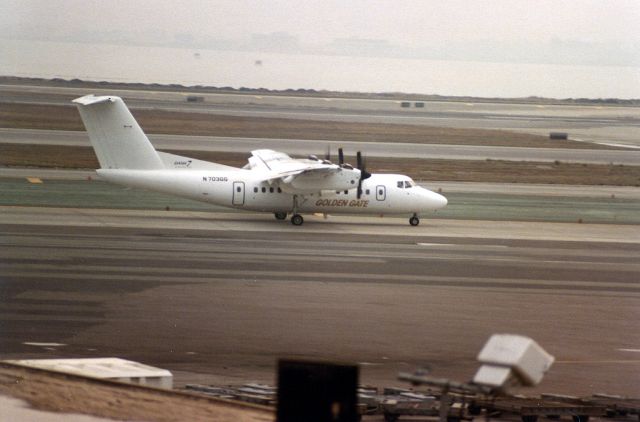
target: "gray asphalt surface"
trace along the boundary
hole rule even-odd
[[[0,213],[0,290],[3,335],[0,339],[0,358],[75,356],[121,356],[174,370],[178,385],[185,382],[223,383],[256,380],[273,382],[275,359],[280,356],[339,359],[361,363],[364,381],[381,385],[396,384],[395,373],[429,365],[436,375],[466,380],[476,371],[475,355],[492,332],[508,332],[532,336],[558,359],[537,391],[577,394],[602,393],[635,395],[640,387],[640,339],[637,328],[640,312],[637,256],[640,252],[640,236],[631,236],[628,228],[607,225],[606,238],[598,225],[528,223],[491,225],[486,222],[432,221],[415,229],[386,219],[335,218],[296,228],[263,215],[142,212],[101,210],[3,207]],[[60,343],[55,346],[30,346],[28,342]]]
[[[448,206],[440,210],[426,213],[422,216],[425,223],[434,218],[441,219],[486,220],[509,222],[520,221],[533,221],[565,223],[570,222],[640,225],[640,192],[636,189],[600,187],[564,187],[555,189],[542,186],[526,186],[520,189],[514,185],[502,187],[498,184],[437,184],[429,182],[422,185],[443,193],[449,200]],[[44,172],[40,183],[31,183],[27,178],[0,178],[0,206],[42,206],[46,207],[159,210],[225,212],[233,212],[226,208],[210,204],[138,189],[132,189],[88,178],[67,179],[64,172],[58,177],[55,172]],[[390,219],[400,225],[407,222],[406,218]],[[22,172],[27,177],[39,177],[32,174]]]
[[[102,89],[68,88],[37,86],[0,85],[3,101],[28,102],[50,104],[69,104],[70,99],[91,93],[122,96],[130,107],[235,115],[309,119],[315,120],[421,124],[435,126],[469,128],[503,129],[546,135],[551,131],[569,132],[572,137],[591,142],[618,144],[640,147],[640,107],[553,105],[477,102],[427,101],[423,108],[416,108],[413,100],[410,108],[402,108],[399,100],[345,99],[314,97],[222,94],[197,94],[205,100],[200,103],[187,103],[186,97],[195,93]]]
[[[299,156],[311,154],[321,155],[325,153],[328,144],[334,152],[341,146],[348,152],[360,150],[370,157],[389,157],[435,159],[483,160],[487,159],[517,161],[552,162],[556,161],[598,164],[607,164],[640,165],[640,151],[616,150],[604,150],[498,147],[451,145],[419,144],[396,142],[392,143],[378,142],[342,142],[322,140],[308,140],[261,138],[235,138],[204,136],[166,135],[147,135],[156,148],[170,151],[175,150],[192,150],[248,153],[255,149],[268,148]],[[0,143],[55,145],[80,146],[90,146],[88,135],[84,132],[19,129],[5,129],[0,129]]]

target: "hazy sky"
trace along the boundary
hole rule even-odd
[[[637,96],[640,74],[640,0],[392,0],[305,0],[260,1],[256,0],[204,1],[200,0],[0,0],[0,40],[29,40],[30,45],[6,42],[5,57],[0,56],[0,70],[13,74],[69,77],[133,78],[134,74],[119,70],[126,64],[119,48],[108,50],[109,60],[88,60],[87,45],[170,47],[193,55],[195,51],[202,51],[202,63],[215,53],[239,52],[260,60],[269,53],[284,53],[291,62],[298,60],[295,72],[306,72],[308,80],[289,82],[296,87],[336,87],[335,82],[322,80],[327,68],[321,69],[315,65],[328,56],[336,60],[323,62],[330,67],[342,59],[350,60],[351,67],[335,77],[346,78],[345,72],[372,72],[369,58],[448,62],[586,66],[594,69],[567,76],[567,68],[542,78],[535,71],[527,72],[527,82],[532,88],[529,92],[536,95],[543,90],[533,88],[532,78],[538,76],[541,85],[550,87],[546,95],[598,95]],[[251,74],[245,64],[238,62],[246,71],[243,79],[224,78],[210,68],[211,83],[272,87],[273,83],[259,79],[257,70]],[[600,85],[600,92],[562,90],[565,81],[560,76],[581,82],[583,86]],[[273,60],[261,66],[261,75],[271,71],[280,75],[295,68],[282,59],[276,68]],[[430,92],[451,92],[436,83],[439,78],[453,77],[447,68],[431,78]],[[522,85],[523,71],[516,67],[502,66],[503,71],[512,73],[513,86]],[[141,68],[152,66],[150,49],[135,57]],[[200,82],[200,78],[188,75],[192,67],[174,71],[186,80]],[[454,75],[460,82],[480,68],[469,64],[465,74]],[[487,71],[485,81],[493,79],[496,87],[507,84]],[[119,69],[107,69],[108,61],[121,60]],[[60,66],[65,61],[72,66],[73,72]],[[2,60],[15,62],[15,66],[2,66]],[[395,80],[405,78],[397,67]],[[376,66],[377,78],[382,78],[382,68]],[[594,67],[609,67],[598,75]],[[401,86],[388,89],[415,89]],[[56,45],[37,41],[57,41]],[[498,95],[512,95],[497,91]]]
[[[411,0],[395,1],[333,0],[311,1],[290,0],[272,1],[243,0],[221,1],[78,0],[0,0],[0,36],[7,37],[35,34],[46,36],[47,32],[64,33],[84,30],[141,32],[151,30],[163,30],[170,33],[188,32],[222,38],[247,37],[254,33],[286,32],[296,36],[304,43],[325,43],[337,38],[353,38],[382,39],[401,44],[422,44],[483,39],[548,41],[553,39],[576,40],[591,42],[620,41],[640,42],[640,1],[636,0],[562,0],[551,0],[419,1]]]

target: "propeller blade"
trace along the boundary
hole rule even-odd
[[[358,151],[357,154],[357,167],[361,172],[361,180],[364,180],[370,177],[371,177],[371,173],[367,172],[366,169],[366,163],[360,151]]]
[[[366,166],[365,161],[360,151],[357,151],[357,168],[361,171],[360,177],[358,181],[357,194],[357,198],[360,199],[362,194],[362,181],[368,178],[371,177],[371,173],[366,171]]]
[[[344,149],[340,148],[338,150],[338,162],[341,167],[344,163],[344,157],[343,150]]]
[[[362,155],[360,151],[357,151],[356,156],[357,167],[360,171],[361,172],[360,177],[358,181],[357,194],[357,198],[360,199],[362,194],[362,184],[364,173],[362,166],[363,168],[363,162]]]
[[[325,157],[326,162],[331,160],[331,156],[330,143],[329,145],[328,143],[326,152]]]

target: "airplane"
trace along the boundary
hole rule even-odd
[[[356,168],[344,162],[344,154],[340,147],[337,164],[313,155],[303,159],[295,159],[284,153],[266,149],[252,150],[247,164],[242,168],[156,151],[122,99],[116,96],[95,96],[91,94],[72,100],[77,106],[100,165],[96,172],[100,178],[109,182],[126,186],[161,192],[230,208],[273,213],[276,219],[285,220],[289,214],[292,225],[299,226],[305,221],[300,213],[344,214],[408,215],[410,225],[418,226],[421,214],[447,206],[447,199],[441,195],[419,186],[408,176],[396,174],[372,174],[366,171],[362,155],[358,150]]]

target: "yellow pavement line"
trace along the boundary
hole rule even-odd
[[[27,177],[27,179],[30,183],[35,184],[42,184],[43,182],[40,178],[34,177]]]

